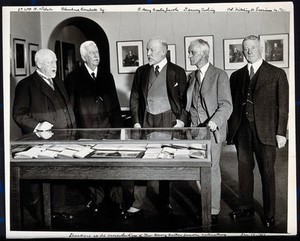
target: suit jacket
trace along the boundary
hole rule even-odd
[[[263,144],[268,145],[276,145],[276,135],[286,136],[288,116],[288,98],[289,100],[288,83],[285,72],[281,69],[267,63],[268,62],[263,61],[258,74],[256,85],[253,92],[254,119],[257,131],[258,137]],[[241,121],[242,115],[242,105],[245,98],[245,86],[248,73],[247,66],[246,66],[241,69],[233,73],[230,78],[230,82],[233,101],[233,112],[229,120],[229,130],[228,141],[233,142]]]
[[[74,111],[76,119],[77,125],[80,128],[84,128],[95,127],[95,120],[100,111],[98,102],[96,104],[96,99],[101,96],[104,107],[108,115],[112,127],[122,127],[122,119],[120,107],[114,80],[112,74],[103,70],[98,66],[97,78],[95,83],[84,64],[78,68],[70,73],[67,77],[65,81],[66,88],[69,94],[72,103],[74,107]]]
[[[166,81],[168,98],[171,106],[172,111],[176,117],[176,119],[181,119],[185,124],[187,120],[187,114],[185,110],[185,104],[186,102],[184,93],[186,89],[187,84],[186,79],[186,75],[184,69],[168,61],[167,66]],[[137,69],[135,74],[132,86],[130,98],[130,106],[132,117],[133,124],[138,123],[143,124],[146,107],[148,91],[149,77],[150,71],[152,67],[148,64],[142,66]]]
[[[13,107],[13,117],[18,126],[22,129],[23,134],[29,133],[33,131],[38,123],[45,121],[47,121],[54,125],[53,128],[69,128],[76,127],[74,114],[69,98],[62,81],[56,78],[52,79],[55,85],[55,88],[59,90],[66,104],[66,108],[70,116],[71,126],[67,126],[65,118],[57,115],[58,108],[61,108],[61,106],[56,106],[54,102],[55,94],[49,85],[39,76],[37,72],[34,72],[33,74],[22,80],[17,84],[15,92],[15,97]]]
[[[232,101],[230,89],[229,80],[226,72],[216,67],[209,63],[209,66],[202,81],[200,92],[202,106],[206,112],[206,117],[217,124],[218,128],[215,132],[216,142],[220,143],[226,140],[227,121],[232,113]],[[187,102],[186,109],[188,112],[191,108],[192,100],[192,96],[195,84],[196,78],[196,70],[188,76]]]

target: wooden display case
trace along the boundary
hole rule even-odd
[[[10,197],[10,230],[22,230],[22,220],[20,188],[22,180],[40,180],[42,184],[44,198],[43,198],[45,230],[51,229],[51,197],[50,186],[52,181],[63,180],[178,180],[195,180],[200,181],[201,189],[201,202],[203,227],[209,227],[211,222],[211,152],[210,133],[207,128],[161,128],[141,129],[126,128],[122,129],[79,129],[53,130],[48,133],[34,133],[24,136],[20,139],[11,143],[10,178],[11,182]]]

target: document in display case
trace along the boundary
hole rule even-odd
[[[50,189],[51,181],[56,180],[139,180],[195,180],[200,181],[202,189],[201,200],[203,225],[210,225],[210,200],[211,196],[210,183],[211,153],[210,132],[208,128],[126,128],[116,129],[57,129],[43,135],[39,133],[32,133],[24,136],[18,140],[11,141],[11,160],[10,164],[11,176],[11,201],[11,224],[12,230],[22,230],[22,215],[21,211],[20,182],[27,179],[35,179],[43,182],[45,229],[51,228],[51,199],[46,197],[50,197]]]

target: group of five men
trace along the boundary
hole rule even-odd
[[[209,127],[211,134],[211,155],[212,159],[211,178],[212,201],[211,210],[213,224],[217,224],[220,211],[221,191],[221,181],[220,160],[222,144],[227,139],[228,143],[234,143],[237,149],[239,182],[239,208],[231,213],[232,220],[254,216],[253,184],[254,152],[261,176],[265,217],[264,224],[268,227],[275,226],[275,182],[274,165],[276,157],[276,147],[280,148],[285,145],[288,114],[288,81],[284,71],[262,60],[262,49],[258,37],[251,35],[243,40],[243,53],[248,63],[245,67],[233,73],[229,79],[227,73],[211,64],[209,60],[210,46],[206,41],[199,39],[192,41],[188,49],[189,64],[197,66],[197,70],[189,74],[187,78],[184,69],[167,60],[167,42],[159,37],[151,38],[147,44],[147,57],[149,63],[137,68],[133,81],[130,97],[130,108],[134,128],[176,127]],[[84,64],[69,74],[64,83],[56,78],[56,55],[49,49],[40,49],[35,56],[37,69],[35,73],[19,82],[16,88],[13,112],[14,119],[24,134],[32,132],[46,131],[52,128],[101,128],[122,127],[121,112],[113,76],[109,71],[99,68],[100,58],[97,46],[93,41],[86,41],[80,47],[80,53]],[[126,203],[125,218],[132,218],[142,215],[147,182],[135,182],[130,203]],[[170,202],[170,183],[166,181],[159,181],[160,212],[171,216],[173,212]],[[90,186],[91,199],[87,207],[98,213],[104,197],[102,187]],[[66,219],[73,217],[57,208],[57,215]],[[32,204],[38,202],[38,195],[33,195]],[[113,191],[120,192],[119,188]]]

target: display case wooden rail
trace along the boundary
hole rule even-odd
[[[33,133],[11,142],[10,178],[11,182],[10,197],[10,222],[11,230],[22,230],[21,194],[20,183],[24,180],[38,180],[42,181],[43,193],[44,217],[45,229],[51,229],[51,197],[50,186],[52,181],[63,180],[183,180],[191,180],[200,181],[201,189],[201,196],[202,222],[203,227],[209,227],[211,220],[211,154],[210,131],[206,128],[161,128],[141,129],[124,128],[122,129],[76,129],[54,130],[49,132]]]

